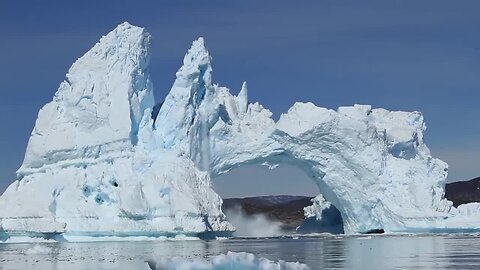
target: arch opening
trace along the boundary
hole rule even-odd
[[[324,200],[320,201],[317,196],[323,199],[321,192],[316,182],[306,171],[299,166],[287,163],[282,163],[278,166],[261,166],[266,164],[244,164],[226,173],[220,174],[212,179],[212,187],[224,200],[222,211],[226,214],[227,218],[237,229],[234,235],[240,237],[268,237],[289,234],[329,233],[336,234],[343,233],[343,220],[339,210],[332,204]],[[318,203],[324,203],[324,209],[315,216],[321,207]]]

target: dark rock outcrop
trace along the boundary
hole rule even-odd
[[[459,205],[468,203],[473,202],[480,202],[480,177],[468,181],[462,182],[458,182],[450,183],[446,184],[445,196],[448,200],[452,201],[455,207]]]

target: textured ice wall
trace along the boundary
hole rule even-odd
[[[26,151],[24,163],[18,172],[21,175],[27,175],[36,169],[63,160],[70,160],[77,158],[95,157],[98,148],[108,151],[115,151],[122,147],[132,146],[136,143],[136,135],[139,123],[146,108],[151,108],[154,104],[154,100],[151,83],[148,72],[150,35],[141,28],[131,26],[127,24],[122,24],[102,39],[89,51],[72,65],[51,102],[44,106],[40,111]]]

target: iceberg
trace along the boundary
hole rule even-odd
[[[333,204],[340,212],[345,233],[350,234],[382,230],[389,233],[402,232],[456,231],[478,229],[480,208],[476,203],[455,207],[443,196],[448,169],[447,164],[432,157],[424,141],[425,123],[420,112],[403,112],[374,109],[367,105],[356,105],[335,110],[318,107],[311,103],[296,103],[275,122],[272,118],[272,113],[257,102],[249,103],[247,84],[243,84],[237,96],[233,95],[228,88],[213,83],[211,57],[202,38],[194,41],[184,58],[170,92],[162,103],[155,103],[152,83],[149,76],[150,35],[142,28],[123,23],[104,37],[88,52],[73,64],[52,100],[41,109],[28,143],[24,161],[17,173],[17,180],[11,184],[0,198],[0,241],[7,242],[19,235],[46,238],[61,241],[86,237],[159,237],[228,235],[235,230],[221,211],[222,200],[211,187],[211,179],[244,164],[267,164],[273,168],[282,163],[292,164],[304,170],[318,186],[320,193],[312,206],[306,209],[306,217],[318,217]]]

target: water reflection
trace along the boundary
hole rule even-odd
[[[273,260],[299,261],[308,265],[313,269],[431,269],[435,268],[452,269],[480,269],[480,238],[476,236],[456,235],[458,236],[395,236],[339,237],[288,239],[236,239],[213,241],[175,241],[153,242],[108,242],[84,243],[28,244],[0,244],[0,269],[148,269],[144,262],[151,259],[168,258],[178,256],[190,259],[208,259],[214,256],[228,251],[239,252],[247,252]]]

